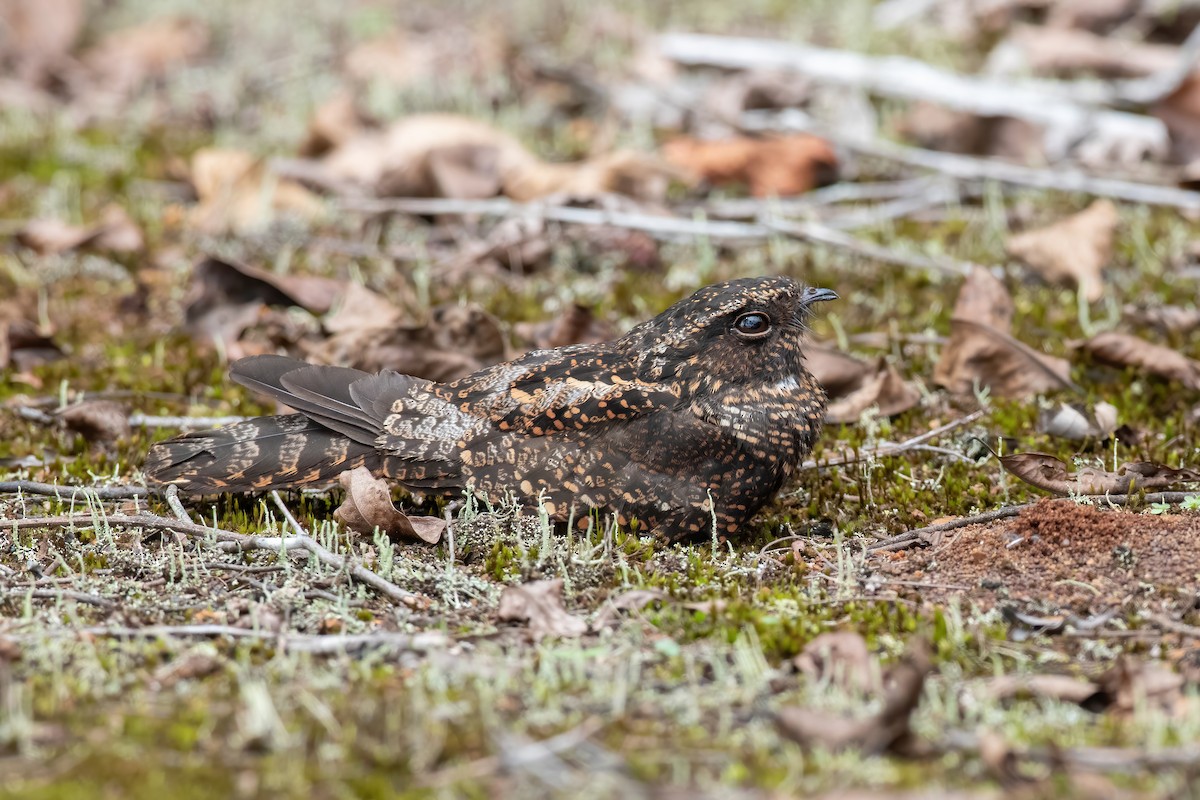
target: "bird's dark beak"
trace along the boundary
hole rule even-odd
[[[839,295],[832,290],[823,288],[808,287],[805,291],[801,301],[807,306],[819,302],[830,301],[839,299]]]

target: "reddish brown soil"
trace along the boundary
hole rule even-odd
[[[1092,613],[1132,603],[1156,610],[1193,608],[1200,590],[1200,514],[1153,515],[1145,512],[1077,505],[1071,500],[1043,500],[1010,520],[951,531],[937,545],[895,556],[882,571],[928,585],[919,589],[921,600],[938,602],[956,594],[967,597],[982,606],[1012,605],[1018,608]]]

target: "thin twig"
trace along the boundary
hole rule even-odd
[[[116,603],[103,597],[92,594],[62,589],[23,589],[19,586],[13,588],[6,593],[0,594],[0,598],[6,599],[19,600],[29,597],[37,599],[68,599],[106,609],[116,608]]]
[[[198,638],[223,637],[270,641],[277,647],[290,652],[325,653],[339,653],[378,649],[423,651],[447,646],[450,640],[443,633],[434,631],[411,634],[388,632],[346,635],[318,635],[275,632],[215,624],[191,625],[155,625],[140,627],[99,626],[42,630],[32,634],[5,634],[0,640],[37,641],[53,638],[74,638],[82,636],[113,638]]]
[[[179,498],[179,493],[178,486],[174,484],[170,484],[165,491],[164,496],[168,506],[177,519],[186,522],[191,522],[191,519]]]
[[[1147,617],[1148,621],[1161,630],[1175,633],[1188,638],[1200,640],[1200,627],[1188,625],[1182,622],[1174,620],[1159,614],[1152,614]]]
[[[1079,100],[1081,88],[1071,83],[966,75],[943,70],[916,59],[894,56],[880,57],[783,41],[686,33],[669,33],[657,38],[658,51],[666,58],[690,66],[713,66],[725,69],[767,69],[786,70],[828,85],[843,86],[881,96],[933,102],[940,106],[987,117],[1004,116],[1025,120],[1045,129],[1044,140],[1052,160],[1065,156],[1068,148],[1080,139],[1094,138],[1136,143],[1152,156],[1165,155],[1170,141],[1165,123],[1155,117],[1104,108]]]
[[[202,417],[148,415],[134,412],[129,418],[129,424],[134,427],[155,428],[178,428],[182,429],[213,428],[239,423],[249,419],[244,416],[224,416]]]
[[[308,536],[278,537],[254,536],[209,527],[184,520],[174,519],[144,513],[135,515],[110,514],[101,522],[87,515],[52,516],[0,521],[1,526],[10,529],[86,526],[105,524],[112,526],[130,526],[179,532],[202,541],[214,538],[220,543],[240,551],[260,549],[275,552],[298,549],[307,551],[323,564],[348,575],[393,600],[402,602],[418,596],[399,587],[363,566],[330,551]]]
[[[958,428],[971,424],[989,412],[985,410],[978,410],[961,418],[901,442],[882,444],[874,448],[861,452],[857,455],[831,461],[808,460],[802,464],[802,469],[826,468],[856,463],[871,457],[883,457],[896,455],[903,452],[919,448],[926,443]],[[961,454],[954,453],[961,458]]]
[[[804,113],[784,112],[748,112],[741,117],[740,126],[747,130],[760,132],[773,131],[802,131],[818,134],[860,154],[933,171],[962,180],[986,180],[1061,192],[1077,192],[1131,202],[1200,211],[1200,192],[1172,187],[1090,175],[1077,169],[1029,167],[998,160],[961,155],[906,146],[878,139],[869,139],[829,130]]]
[[[886,263],[929,270],[945,274],[964,275],[971,271],[973,264],[944,257],[934,257],[896,251],[852,236],[835,228],[813,221],[797,221],[765,214],[756,222],[744,222],[682,218],[671,216],[535,203],[517,203],[505,199],[473,200],[430,198],[345,198],[338,201],[341,209],[351,212],[375,214],[395,213],[410,214],[475,214],[505,217],[529,217],[576,224],[616,227],[643,231],[654,236],[673,239],[681,236],[700,237],[717,240],[760,241],[780,235],[842,249]]]
[[[80,494],[85,493],[102,500],[129,499],[146,497],[149,492],[145,487],[133,486],[100,487],[78,486],[69,486],[22,480],[15,481],[0,481],[0,493],[24,493],[42,496],[51,496],[63,500],[69,500]]]

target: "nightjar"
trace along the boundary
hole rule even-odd
[[[838,297],[832,290],[809,288],[786,276],[733,280],[705,287],[615,341],[535,351],[444,384],[386,371],[374,375],[342,367],[310,365],[282,356],[257,356],[235,361],[230,370],[235,381],[282,402],[301,413],[257,418],[215,430],[188,433],[152,446],[144,470],[152,488],[175,484],[184,495],[281,489],[330,482],[341,472],[361,465],[412,491],[458,494],[467,489],[494,499],[515,496],[530,508],[541,504],[554,519],[583,518],[594,508],[673,540],[733,534],[777,493],[812,447],[822,427],[826,394],[805,367],[801,340],[813,304]]]

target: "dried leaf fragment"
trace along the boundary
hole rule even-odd
[[[394,540],[420,541],[429,544],[437,544],[448,523],[444,520],[436,517],[406,515],[393,505],[389,485],[382,479],[377,478],[364,466],[339,474],[339,483],[346,492],[346,499],[335,512],[335,518],[346,527],[361,533],[369,534],[378,529]]]
[[[56,412],[55,416],[70,430],[79,434],[90,443],[107,443],[128,437],[131,431],[128,410],[122,403],[106,400],[86,400]]]
[[[663,154],[668,162],[702,180],[718,185],[741,183],[756,197],[796,195],[837,181],[838,161],[830,143],[807,133],[768,138],[737,137],[707,142],[682,136],[669,142],[663,147]]]
[[[925,680],[933,667],[928,643],[918,639],[909,648],[903,659],[890,670],[884,693],[884,708],[877,714],[859,719],[850,719],[837,714],[796,707],[785,707],[776,714],[776,723],[781,733],[804,747],[821,747],[832,750],[855,748],[867,754],[878,754],[900,747],[911,737],[909,721],[920,700]]]
[[[1030,452],[1003,456],[999,459],[1005,470],[1033,486],[1061,495],[1086,495],[1127,494],[1137,489],[1158,489],[1181,483],[1200,483],[1200,471],[1183,468],[1177,469],[1149,462],[1127,462],[1115,472],[1093,467],[1080,468],[1075,474],[1069,473],[1066,464],[1055,456],[1042,453]]]
[[[943,349],[934,373],[935,382],[956,394],[970,394],[978,387],[986,387],[999,396],[1015,398],[1066,388],[1075,388],[1069,377],[1070,365],[1065,359],[1045,355],[1016,340],[1010,332],[1015,309],[1010,295],[1001,282],[986,269],[978,266],[966,279],[960,291],[951,320],[951,337]]]
[[[587,630],[587,623],[581,618],[566,611],[562,599],[563,583],[562,579],[535,581],[520,585],[506,587],[501,595],[497,616],[500,621],[528,622],[530,636],[535,641],[550,636],[574,638],[583,635]]]
[[[834,631],[820,634],[806,645],[799,655],[794,657],[793,662],[798,671],[815,680],[827,679],[844,688],[861,691],[871,688],[876,676],[875,664],[865,640],[860,634],[852,631]]]
[[[189,219],[194,228],[208,233],[245,232],[266,226],[282,213],[310,220],[322,213],[322,205],[317,197],[295,181],[275,175],[264,160],[241,150],[204,148],[193,154],[190,170],[190,179],[200,202],[192,209]]]
[[[1166,346],[1155,344],[1131,335],[1114,332],[1104,332],[1096,335],[1082,344],[1081,349],[1099,362],[1118,367],[1133,367],[1155,376],[1179,383],[1189,390],[1200,390],[1200,362],[1189,358]]]
[[[1069,283],[1077,286],[1090,303],[1102,298],[1104,291],[1102,272],[1112,258],[1116,228],[1119,220],[1115,205],[1105,198],[1094,202],[1085,210],[1046,227],[1021,233],[1010,238],[1006,246],[1007,251],[1027,264],[1049,283]]]

